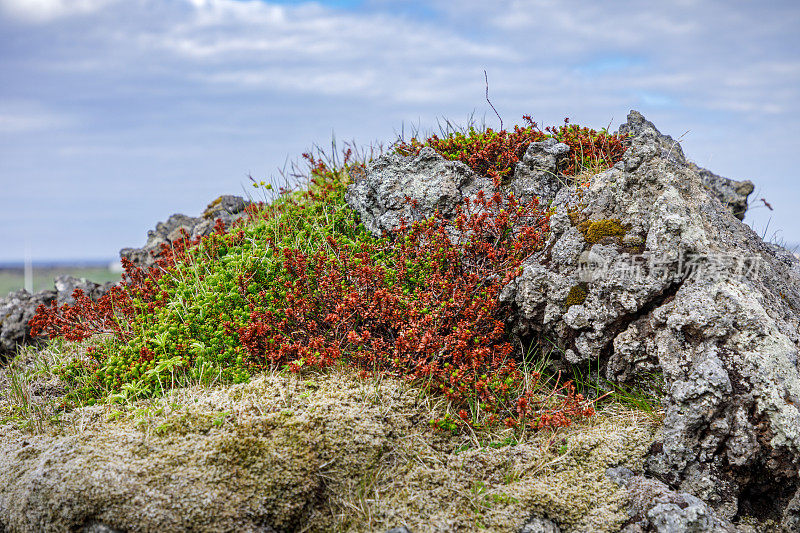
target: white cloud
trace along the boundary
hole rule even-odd
[[[449,58],[474,57],[493,58],[517,55],[513,50],[505,46],[479,43],[449,31],[442,31],[432,24],[406,21],[384,14],[360,14],[332,11],[316,4],[303,4],[293,7],[278,6],[259,1],[241,2],[234,0],[188,0],[195,11],[190,16],[171,27],[149,35],[149,43],[155,48],[196,59],[225,61],[244,58],[257,60],[276,59],[262,54],[269,53],[285,54],[279,59],[315,57],[321,62],[328,61],[332,66],[345,61],[390,56],[395,59],[410,58],[432,62]]]
[[[0,104],[0,134],[15,134],[48,130],[52,130],[70,125],[73,121],[62,114],[51,112],[34,103],[17,101]]]
[[[329,9],[322,3],[273,3],[263,0],[0,0],[0,132],[5,132],[0,169],[11,177],[27,171],[29,162],[56,155],[62,159],[49,167],[82,179],[88,165],[136,168],[132,189],[158,179],[168,180],[190,167],[214,184],[212,173],[236,168],[250,151],[258,151],[249,164],[260,169],[260,147],[278,144],[287,151],[320,131],[346,130],[365,143],[404,123],[420,121],[423,131],[435,127],[436,116],[462,123],[473,109],[493,126],[498,124],[484,97],[484,69],[488,70],[490,97],[508,127],[527,112],[544,125],[560,122],[564,115],[591,126],[617,125],[632,106],[640,109],[666,133],[675,135],[692,128],[696,157],[716,153],[712,170],[739,178],[770,174],[790,182],[800,118],[800,5],[778,1],[768,9],[743,0],[681,0],[653,5],[626,0],[597,3],[574,0],[408,0],[367,0],[357,9]],[[747,150],[741,150],[743,130],[759,131],[766,115],[773,130],[749,137]],[[265,167],[282,164],[285,152],[264,163]],[[169,162],[169,168],[148,163],[156,159]],[[204,147],[183,152],[183,145]],[[774,148],[777,138],[786,146]]]
[[[466,75],[475,65],[524,60],[524,54],[500,42],[478,40],[424,20],[414,21],[379,12],[364,13],[330,10],[318,4],[302,4],[298,6],[277,6],[262,2],[240,2],[232,0],[184,0],[188,11],[171,13],[175,18],[171,24],[161,24],[135,37],[143,55],[172,63],[189,79],[214,86],[215,90],[264,90],[388,99],[395,102],[428,103],[452,101],[457,93],[463,94],[465,83],[477,90],[482,83],[481,69]]]
[[[15,18],[27,22],[40,23],[49,22],[62,17],[81,14],[91,14],[118,0],[0,0],[0,10]]]
[[[268,88],[294,92],[331,95],[350,95],[357,94],[375,96],[375,88],[380,85],[378,78],[374,72],[362,71],[357,75],[347,72],[315,72],[311,69],[290,69],[266,68],[260,71],[249,69],[221,72],[203,76],[203,82],[212,82],[220,85],[251,89]]]
[[[537,101],[572,94],[585,101],[590,83],[598,86],[592,101],[637,99],[638,94],[658,94],[683,106],[743,112],[757,108],[769,92],[765,110],[785,112],[797,108],[800,67],[795,59],[766,53],[752,43],[780,43],[798,17],[795,12],[772,14],[754,26],[745,8],[729,9],[715,1],[692,4],[693,0],[641,9],[633,2],[615,2],[596,5],[573,1],[534,0],[460,1],[430,0],[433,11],[445,14],[437,20],[394,15],[388,3],[381,10],[331,10],[317,3],[278,5],[260,0],[127,0],[98,14],[84,32],[61,35],[62,48],[47,68],[90,75],[134,77],[166,71],[171,79],[192,83],[193,89],[240,92],[263,90],[382,99],[411,105],[449,103],[460,97],[480,99],[483,68],[488,69],[494,101],[524,98]],[[42,19],[72,13],[90,13],[115,0],[0,0],[0,6]],[[611,65],[615,68],[582,68],[587,65]]]

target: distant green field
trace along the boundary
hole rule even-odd
[[[112,271],[106,267],[71,267],[66,266],[62,267],[33,268],[33,288],[34,292],[46,289],[54,289],[54,278],[60,275],[69,275],[79,278],[84,278],[97,283],[104,283],[110,281],[118,281],[121,275]],[[24,274],[21,268],[0,269],[0,298],[11,292],[24,288]]]

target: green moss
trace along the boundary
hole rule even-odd
[[[604,219],[600,220],[587,220],[578,224],[578,228],[581,232],[587,242],[593,244],[598,242],[606,237],[624,237],[631,228],[631,225],[622,223],[619,219]]]
[[[222,201],[223,197],[219,196],[214,200],[210,203],[209,203],[207,207],[204,211],[202,215],[205,218],[209,218],[213,213],[213,208],[220,204]]]
[[[572,287],[569,292],[567,298],[565,302],[566,310],[573,305],[580,305],[584,303],[587,297],[587,288],[585,282],[580,284]]]

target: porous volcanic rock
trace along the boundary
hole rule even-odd
[[[15,357],[17,347],[31,341],[29,322],[33,317],[39,305],[49,305],[57,298],[58,294],[55,290],[41,291],[32,295],[24,289],[10,293],[4,298],[0,298],[0,365]]]
[[[652,532],[665,533],[691,531],[697,533],[736,533],[737,529],[730,521],[720,518],[710,506],[698,498],[688,493],[674,491],[662,482],[639,475],[624,467],[617,467],[608,470],[606,474],[610,479],[626,490],[629,503],[628,512],[629,518],[622,529],[622,533],[637,533]]]
[[[97,284],[84,278],[76,278],[72,276],[64,275],[55,278],[54,282],[55,290],[45,290],[32,294],[23,289],[9,294],[4,298],[0,298],[0,364],[13,358],[18,347],[36,341],[30,335],[29,321],[33,318],[39,305],[49,306],[55,301],[57,305],[74,304],[73,292],[77,289],[81,289],[85,295],[96,301],[112,287],[114,283]]]
[[[57,294],[57,303],[59,306],[64,304],[73,305],[75,302],[73,295],[76,289],[83,291],[84,295],[96,301],[112,287],[115,285],[115,282],[108,282],[103,284],[99,284],[83,278],[77,278],[67,275],[62,275],[55,278],[54,283]]]
[[[191,239],[211,234],[218,219],[222,221],[225,227],[229,228],[238,220],[246,216],[246,208],[250,202],[238,196],[222,195],[209,204],[200,217],[192,217],[181,214],[174,214],[169,217],[166,222],[159,222],[154,230],[149,230],[146,244],[140,248],[125,248],[120,251],[120,257],[130,260],[135,266],[148,267],[154,264],[157,256],[161,252],[161,244],[168,244],[182,239],[184,230]]]
[[[403,218],[408,223],[429,218],[437,210],[446,216],[453,216],[456,207],[463,199],[480,190],[489,190],[492,184],[490,179],[477,176],[465,163],[445,159],[429,147],[424,147],[415,157],[391,153],[377,158],[369,164],[362,178],[347,187],[346,202],[359,216],[366,229],[377,236],[398,229]]]
[[[678,142],[660,132],[639,113],[632,110],[619,132],[629,134],[630,145],[621,162],[591,178],[588,188],[549,182],[537,194],[528,180],[527,193],[545,198],[555,190],[546,247],[526,261],[522,275],[503,289],[501,300],[516,309],[508,327],[518,338],[557,346],[561,367],[599,368],[602,376],[619,383],[666,391],[663,435],[653,447],[648,460],[648,474],[709,504],[720,518],[734,521],[743,516],[777,520],[787,531],[797,531],[800,518],[798,467],[800,463],[800,375],[797,368],[800,348],[800,268],[795,257],[767,243],[739,220],[750,187],[738,187],[744,203],[737,203],[710,183],[700,168],[687,161]],[[365,178],[349,189],[347,200],[374,233],[397,226],[397,216],[428,217],[436,206],[446,213],[458,199],[490,186],[463,167],[425,150],[415,157],[384,156],[368,167]],[[404,194],[419,200],[415,212],[398,201]]]
[[[446,216],[452,216],[455,208],[464,198],[472,197],[479,191],[486,193],[493,191],[492,180],[478,175],[462,162],[448,160],[429,147],[423,147],[417,155],[407,156],[388,152],[369,163],[365,172],[347,188],[346,202],[359,216],[366,229],[376,236],[399,229],[401,219],[411,222],[427,219],[437,210]],[[559,175],[558,170],[568,155],[570,146],[547,137],[544,141],[531,143],[523,157],[515,166],[513,178],[505,189],[524,202],[536,196],[543,206],[554,200],[559,191],[569,184],[569,180]],[[720,176],[687,161],[679,144],[670,137],[659,134],[658,141],[661,148],[672,158],[700,172],[704,186],[732,213],[742,220],[747,208],[747,198],[754,188],[750,181],[736,181]]]
[[[800,449],[800,383],[797,362],[800,339],[800,278],[795,260],[765,243],[708,190],[698,170],[686,162],[681,151],[638,113],[632,112],[622,130],[633,137],[623,162],[593,178],[588,189],[562,188],[555,199],[549,239],[545,250],[528,261],[523,274],[504,290],[502,298],[519,309],[512,326],[518,336],[546,336],[563,350],[563,362],[578,365],[599,364],[606,378],[628,384],[646,383],[654,373],[662,375],[667,395],[664,434],[649,458],[649,473],[711,504],[721,516],[730,519],[742,514],[779,518],[790,531],[796,522]],[[577,286],[585,295],[581,301],[567,302]]]
[[[553,200],[557,193],[565,184],[564,179],[558,176],[558,169],[569,153],[569,146],[563,143],[558,143],[555,139],[549,138],[543,141],[531,143],[526,150],[522,160],[514,168],[514,179],[510,186],[512,192],[523,201],[528,201],[535,196],[545,203]]]
[[[689,166],[698,172],[703,182],[720,200],[724,205],[729,207],[733,213],[739,220],[743,220],[748,206],[748,197],[754,190],[754,184],[748,180],[738,181],[729,179],[718,175],[706,169],[700,167],[690,161]]]

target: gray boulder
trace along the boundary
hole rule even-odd
[[[125,248],[120,251],[120,257],[130,260],[134,265],[142,267],[148,267],[155,263],[155,257],[160,253],[162,244],[169,244],[182,238],[183,234],[181,230],[184,230],[190,236],[194,227],[200,224],[202,220],[201,218],[190,217],[182,214],[173,214],[168,218],[166,222],[159,222],[154,230],[149,230],[146,244],[141,248]]]
[[[797,520],[793,502],[797,500],[800,451],[800,380],[797,364],[800,337],[800,277],[796,260],[762,241],[708,190],[698,170],[687,163],[679,146],[634,111],[620,131],[632,134],[632,144],[622,163],[594,177],[588,190],[563,187],[555,199],[549,239],[543,252],[528,260],[522,275],[503,290],[502,299],[518,309],[511,326],[520,338],[546,337],[559,345],[563,365],[592,365],[613,381],[640,385],[652,383],[652,375],[661,374],[667,393],[663,438],[653,448],[648,464],[649,473],[711,504],[722,517],[730,519],[742,513],[762,517],[779,515],[786,525]]]
[[[452,216],[457,205],[467,196],[481,188],[488,190],[491,186],[491,180],[479,177],[464,163],[446,160],[429,147],[424,147],[417,156],[404,156],[397,154],[387,154],[376,159],[368,165],[364,177],[347,187],[346,202],[359,216],[366,229],[377,236],[398,229],[403,218],[408,223],[429,218],[437,210],[445,216]]]
[[[186,234],[192,239],[213,233],[216,221],[221,220],[227,230],[238,220],[246,216],[246,207],[251,203],[238,196],[225,195],[219,197],[208,205],[200,217],[191,217],[181,214],[174,214],[168,218],[166,222],[159,222],[154,230],[149,230],[146,244],[141,248],[125,248],[119,251],[121,258],[128,259],[136,266],[147,268],[155,263],[157,257],[161,251],[162,244],[168,245],[181,239]]]
[[[735,205],[746,205],[747,187],[738,187],[745,204],[738,204],[710,185],[709,174],[687,161],[678,142],[660,132],[640,114],[633,110],[619,132],[630,134],[630,146],[621,162],[592,178],[587,188],[556,182],[530,176],[540,169],[553,169],[564,152],[555,145],[537,146],[518,168],[507,189],[545,198],[553,192],[551,230],[544,249],[526,261],[522,274],[502,290],[501,299],[515,310],[508,328],[523,341],[547,340],[558,348],[558,365],[568,370],[572,365],[593,369],[614,382],[667,391],[663,436],[653,445],[647,464],[648,474],[707,503],[723,521],[747,515],[760,519],[776,518],[790,531],[798,521],[800,502],[800,374],[797,367],[800,342],[800,267],[796,258],[764,242],[741,221]],[[366,176],[348,189],[347,200],[373,234],[398,227],[400,216],[416,220],[429,217],[436,209],[449,214],[459,200],[493,186],[464,167],[424,149],[417,157],[383,156],[367,168]],[[402,201],[406,197],[417,200],[415,209]]]
[[[7,362],[15,356],[17,348],[22,345],[31,342],[29,322],[33,317],[39,305],[49,306],[57,297],[57,291],[41,291],[32,295],[23,289],[12,293],[4,298],[0,298],[0,364]]]
[[[59,306],[67,304],[72,306],[75,302],[73,294],[76,289],[82,290],[84,295],[96,301],[112,287],[116,284],[113,282],[109,282],[102,284],[95,283],[84,278],[77,278],[67,275],[56,276],[54,281],[55,289],[57,293],[57,303]]]
[[[709,188],[717,197],[723,205],[727,206],[739,220],[743,220],[748,206],[748,197],[754,190],[754,185],[750,180],[738,181],[729,179],[718,175],[693,163],[688,163],[690,167],[698,172],[705,186]]]
[[[417,155],[405,156],[394,153],[385,154],[370,162],[365,172],[348,187],[346,198],[348,205],[358,213],[367,230],[377,236],[400,228],[400,220],[404,219],[409,223],[430,218],[437,210],[445,216],[452,215],[456,206],[466,197],[471,197],[481,190],[485,193],[493,192],[492,180],[475,174],[464,162],[447,160],[429,147],[423,147]],[[522,160],[516,164],[512,178],[505,186],[505,193],[512,193],[523,201],[529,201],[536,196],[544,206],[553,201],[560,190],[572,182],[559,174],[559,169],[569,153],[569,146],[549,137],[543,141],[530,144]],[[687,161],[679,143],[668,136],[662,135],[638,113],[634,112],[627,123],[620,128],[620,133],[630,133],[637,125],[647,123],[654,131],[649,145],[632,146],[627,155],[628,164],[635,164],[643,158],[652,156],[657,145],[660,154],[683,165],[688,165],[698,171],[707,190],[742,221],[747,208],[747,198],[754,188],[750,181],[734,181],[712,173]]]
[[[607,472],[608,476],[620,486],[626,489],[629,505],[628,512],[629,518],[621,531],[625,533],[639,533],[650,532],[665,533],[682,532],[705,533],[734,533],[738,530],[730,521],[720,518],[710,506],[691,494],[672,490],[665,484],[657,480],[635,475],[627,468],[615,468]]]
[[[73,297],[74,289],[81,289],[85,295],[96,301],[112,287],[114,283],[97,284],[84,278],[76,278],[65,274],[54,279],[55,290],[43,290],[31,295],[25,289],[10,293],[7,297],[0,299],[0,363],[13,359],[18,347],[36,341],[30,334],[29,322],[34,316],[39,305],[49,306],[54,302],[59,306],[67,304],[72,305],[76,302]]]
[[[558,174],[558,168],[569,153],[569,146],[563,143],[558,143],[555,139],[549,138],[544,141],[531,143],[527,149],[522,161],[515,166],[513,180],[510,185],[510,190],[519,198],[524,201],[528,201],[533,197],[539,197],[543,203],[551,202],[558,192],[566,183],[565,179]]]
[[[619,132],[648,137],[648,143],[638,143],[629,150],[626,158],[631,164],[635,165],[644,158],[649,158],[657,151],[660,157],[687,166],[698,173],[705,188],[723,204],[738,220],[743,220],[748,206],[748,196],[754,191],[754,184],[749,181],[738,181],[720,176],[687,160],[679,143],[670,136],[662,134],[648,121],[639,113],[634,111],[628,117],[627,123],[621,126]]]

